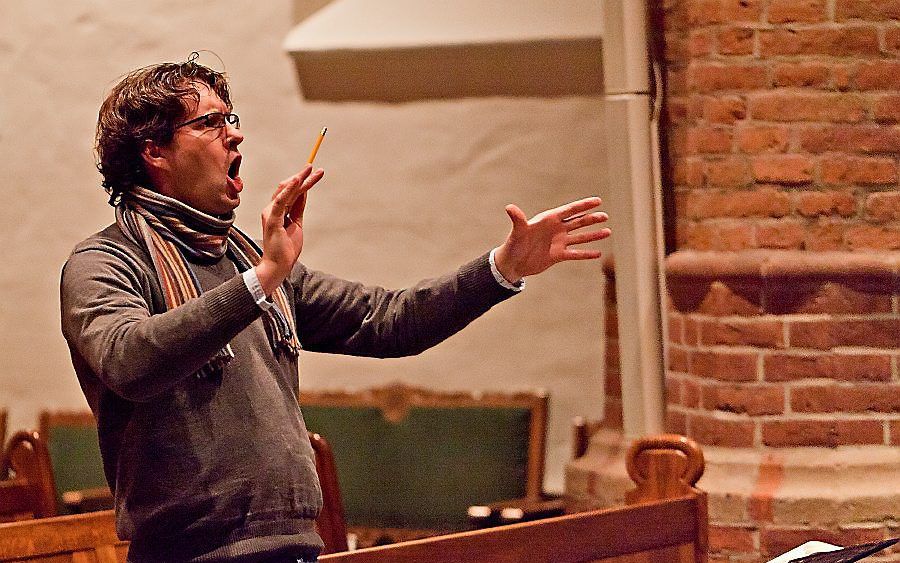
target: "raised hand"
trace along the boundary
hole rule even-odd
[[[273,193],[271,202],[262,210],[263,248],[263,256],[256,268],[257,276],[266,295],[271,295],[290,273],[302,250],[303,244],[303,214],[305,203],[293,208],[300,198],[306,198],[307,193],[324,175],[324,169],[313,170],[312,165],[307,165],[299,173],[281,182]],[[288,210],[293,211],[288,219]]]
[[[609,228],[594,229],[576,233],[580,229],[607,221],[608,215],[604,212],[592,211],[601,205],[600,197],[591,197],[569,203],[538,214],[529,220],[520,208],[512,204],[506,206],[506,211],[512,222],[512,228],[506,240],[497,250],[494,257],[497,268],[506,280],[514,284],[525,276],[537,274],[562,261],[598,259],[602,254],[599,250],[569,247],[607,238],[611,233]]]

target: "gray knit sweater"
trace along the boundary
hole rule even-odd
[[[233,264],[227,257],[213,263],[191,263],[204,294],[168,312],[149,255],[112,225],[79,244],[63,268],[61,284],[62,327],[82,389],[96,417],[106,476],[115,495],[118,534],[131,542],[130,561],[257,561],[279,555],[316,555],[322,546],[313,526],[322,502],[312,452],[298,405],[297,360],[271,349],[258,308]],[[288,296],[295,309],[298,337],[305,350],[379,357],[413,355],[451,336],[494,305],[514,294],[495,283],[485,254],[454,273],[396,292],[349,282],[296,265],[288,282]],[[236,356],[218,377],[196,378],[193,374],[229,341]]]

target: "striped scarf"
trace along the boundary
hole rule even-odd
[[[239,271],[243,272],[259,263],[262,250],[249,237],[233,225],[234,214],[223,220],[201,212],[179,201],[147,189],[136,186],[124,194],[116,210],[117,224],[130,240],[149,250],[165,299],[167,309],[172,309],[202,294],[202,289],[186,258],[208,263],[218,260],[227,253]],[[301,348],[294,331],[296,321],[282,285],[273,295],[274,306],[263,313],[264,323],[273,351],[283,350],[295,358]],[[225,344],[197,374],[200,378],[220,372],[223,366],[235,357],[230,344]]]

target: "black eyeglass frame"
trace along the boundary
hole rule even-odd
[[[197,117],[182,123],[175,126],[176,130],[180,128],[194,123],[203,121],[205,126],[209,128],[224,128],[226,124],[232,124],[236,129],[240,129],[240,117],[235,113],[212,112]],[[215,116],[221,116],[222,118],[220,124],[213,123],[209,120]]]

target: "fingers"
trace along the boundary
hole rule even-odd
[[[589,249],[567,249],[563,254],[563,260],[591,260],[600,258],[602,255],[601,251]]]
[[[611,233],[610,229],[602,229],[597,230],[566,235],[566,239],[565,240],[566,246],[594,242],[608,238]]]
[[[271,207],[272,211],[271,216],[273,222],[280,221],[286,226],[293,222],[301,222],[306,202],[305,194],[324,176],[324,169],[313,170],[312,165],[307,165],[297,174],[280,183],[273,194]]]
[[[294,199],[290,204],[288,213],[285,219],[301,225],[306,206],[308,192],[324,175],[324,170],[318,169],[310,174],[306,180],[302,184]]]
[[[608,214],[604,212],[594,212],[577,215],[562,220],[566,225],[566,230],[571,231],[576,230],[588,226],[605,222],[609,219]]]
[[[599,197],[589,197],[566,204],[549,211],[549,213],[557,216],[564,220],[572,218],[572,217],[595,208],[601,205],[602,201]]]
[[[285,190],[299,181],[302,182],[312,171],[312,166],[308,164],[301,171],[279,183],[275,191],[272,196],[272,201],[275,201],[278,196],[285,191]]]

